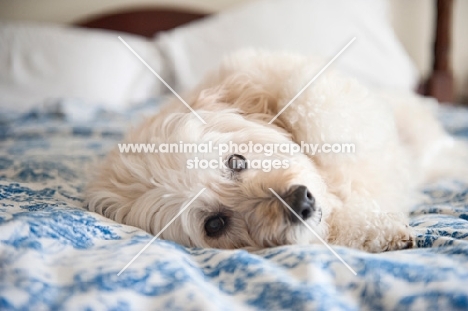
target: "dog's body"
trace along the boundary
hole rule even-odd
[[[323,63],[293,55],[250,51],[228,59],[197,88],[185,98],[194,110],[207,122],[206,126],[181,103],[175,100],[128,135],[126,143],[146,143],[211,142],[215,145],[232,142],[239,144],[251,141],[261,144],[298,143],[353,143],[356,151],[350,154],[318,153],[314,155],[298,154],[273,154],[270,158],[289,161],[289,167],[268,172],[252,169],[237,170],[227,167],[215,169],[187,169],[187,161],[195,155],[181,153],[121,154],[117,149],[112,151],[89,186],[87,200],[90,209],[122,223],[140,227],[156,235],[201,189],[207,188],[160,236],[188,246],[228,248],[259,248],[287,244],[318,242],[314,233],[294,217],[284,203],[289,204],[310,227],[327,242],[376,252],[406,248],[413,244],[413,234],[406,221],[409,208],[417,196],[417,186],[437,177],[455,177],[467,171],[462,159],[468,153],[465,146],[450,137],[433,116],[430,103],[411,95],[398,96],[374,93],[355,81],[328,70],[300,95],[272,124],[267,124],[310,80],[320,69]],[[251,160],[266,158],[263,154],[246,153],[234,156]],[[218,154],[203,154],[204,159],[217,159]],[[223,159],[232,159],[232,154],[222,154]],[[271,190],[280,195],[285,202],[280,201]]]

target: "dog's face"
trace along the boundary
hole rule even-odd
[[[205,189],[171,225],[160,236],[187,246],[224,248],[260,248],[280,245],[310,243],[317,238],[304,222],[321,237],[327,232],[328,205],[325,185],[312,160],[306,155],[299,153],[292,154],[278,150],[270,153],[231,149],[220,154],[218,147],[222,144],[228,145],[257,144],[264,146],[275,144],[289,145],[294,143],[286,132],[275,126],[250,120],[231,110],[213,113],[201,113],[208,124],[203,124],[193,115],[189,113],[168,115],[151,130],[146,125],[131,138],[132,142],[144,141],[155,143],[194,143],[207,145],[212,144],[212,152],[192,152],[162,153],[147,155],[120,155],[127,167],[144,169],[149,175],[134,173],[124,177],[134,180],[124,180],[126,184],[143,184],[147,187],[142,194],[136,194],[127,215],[122,220],[126,223],[142,227],[155,235],[168,223],[204,188]],[[294,214],[285,204],[293,208]]]

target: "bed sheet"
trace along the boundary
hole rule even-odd
[[[69,119],[67,115],[54,110],[40,109],[25,115],[1,114],[0,121],[0,310],[318,310],[396,310],[467,310],[468,303],[468,185],[454,180],[447,180],[429,185],[424,189],[425,199],[412,211],[411,224],[417,232],[417,248],[379,254],[370,254],[342,247],[332,247],[357,273],[356,277],[323,245],[277,247],[251,253],[245,251],[187,248],[168,241],[156,240],[121,276],[116,275],[153,237],[137,228],[116,223],[83,208],[83,190],[85,186],[87,169],[121,139],[124,128],[145,111],[157,111],[157,101],[148,101],[125,116],[97,111],[89,120],[77,122]],[[449,130],[457,136],[468,138],[468,110],[446,107],[439,114]]]

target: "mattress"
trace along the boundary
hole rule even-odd
[[[2,113],[0,117],[0,310],[299,310],[410,310],[467,310],[468,303],[468,184],[453,180],[444,180],[425,186],[424,197],[412,210],[411,223],[417,233],[416,248],[377,254],[372,254],[337,246],[332,247],[358,274],[353,274],[323,245],[277,247],[250,253],[244,250],[228,250],[188,248],[169,241],[155,240],[121,275],[117,273],[154,237],[138,228],[119,224],[87,210],[83,205],[83,192],[89,170],[122,138],[126,127],[138,121],[141,115],[158,111],[159,100],[149,100],[123,114],[95,110],[86,114],[86,119],[78,119],[73,113],[88,105],[78,102],[69,103],[66,111],[44,107],[25,114]],[[468,139],[468,110],[457,108],[442,108],[439,115],[449,131],[460,138]]]

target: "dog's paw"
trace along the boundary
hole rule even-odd
[[[382,232],[375,238],[370,237],[364,242],[363,249],[369,252],[376,253],[388,251],[392,251],[413,248],[415,245],[415,235],[411,227],[405,224],[397,223],[392,227]]]
[[[414,239],[415,240],[413,231],[412,230],[408,225],[406,225],[402,228],[396,231],[392,238],[388,240],[385,247],[382,251],[389,251],[405,249],[413,248],[415,245]]]

